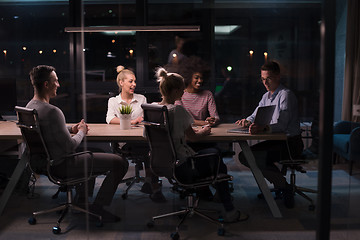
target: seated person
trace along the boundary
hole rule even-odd
[[[136,77],[132,70],[126,69],[122,66],[118,66],[117,69],[118,74],[116,79],[120,93],[115,97],[111,97],[108,101],[108,106],[106,118],[106,122],[109,124],[120,124],[120,107],[129,105],[132,107],[131,118],[131,124],[134,125],[140,123],[143,119],[143,111],[140,105],[147,102],[147,101],[144,95],[134,93],[136,86]],[[156,202],[164,202],[166,200],[161,191],[161,187],[156,176],[151,171],[149,165],[149,161],[148,157],[149,147],[147,143],[118,143],[121,149],[119,152],[129,151],[132,155],[135,151],[144,158],[145,172],[145,182],[140,191],[148,194],[151,199]]]
[[[47,145],[50,155],[54,159],[59,159],[69,154],[75,153],[75,151],[89,130],[87,125],[82,119],[79,123],[67,128],[65,118],[63,112],[57,107],[49,103],[50,99],[57,95],[57,88],[60,86],[54,66],[39,65],[31,70],[30,75],[31,82],[34,88],[34,97],[26,106],[27,108],[36,109],[38,113],[40,126],[42,131],[43,137]],[[111,204],[114,195],[120,182],[126,173],[128,168],[128,162],[115,154],[99,153],[93,153],[93,165],[92,174],[96,176],[106,174],[106,176],[93,203],[89,207],[90,211],[102,216],[104,221],[113,222],[120,221],[120,218],[106,211],[103,207]],[[79,155],[73,159],[69,159],[54,163],[50,170],[56,175],[60,177],[78,177],[84,175],[84,162],[88,160],[88,155]],[[78,200],[79,203],[88,201],[85,195],[84,183],[77,188]],[[89,192],[93,189],[95,182],[94,178],[89,183]],[[89,165],[89,170],[88,174],[92,173]],[[72,137],[70,133],[74,134]]]
[[[298,115],[298,109],[296,96],[288,89],[283,86],[280,82],[280,69],[279,64],[273,61],[269,61],[261,67],[261,80],[267,91],[263,96],[257,107],[263,106],[276,105],[270,125],[271,126],[263,126],[253,123],[257,109],[250,116],[245,119],[238,120],[236,123],[243,127],[249,126],[249,130],[252,135],[261,132],[281,132],[286,133],[288,137],[287,141],[289,146],[289,150],[285,141],[278,141],[270,140],[258,143],[251,147],[258,165],[264,176],[269,182],[273,183],[275,188],[281,190],[283,194],[284,203],[287,208],[294,208],[294,198],[292,188],[287,182],[285,178],[279,169],[274,163],[280,160],[289,159],[289,152],[293,158],[297,158],[301,155],[303,148],[303,143],[301,137],[300,123]],[[248,166],[248,164],[242,152],[239,155],[240,162]]]
[[[211,91],[203,89],[202,88],[204,81],[209,75],[209,69],[205,63],[198,57],[193,56],[183,61],[178,70],[179,74],[184,77],[185,89],[184,93],[180,100],[177,100],[175,104],[178,105],[182,105],[190,114],[194,119],[194,124],[201,126],[209,124],[211,126],[213,126],[219,122],[220,120],[219,116],[217,112],[215,100],[213,95]]]
[[[178,71],[184,78],[185,90],[182,98],[174,103],[177,105],[182,105],[190,114],[194,120],[194,125],[201,126],[207,125],[214,126],[219,123],[220,119],[217,111],[214,97],[211,91],[202,89],[204,82],[209,76],[210,70],[207,64],[200,58],[195,56],[191,56],[183,61],[179,66]],[[191,143],[190,141],[189,146],[191,147],[196,151],[206,148],[211,148],[216,147],[216,143],[205,143],[201,142]],[[207,199],[211,200],[213,196],[208,188],[199,191],[199,196],[203,199]]]
[[[109,124],[120,124],[120,108],[123,106],[129,105],[132,107],[131,118],[131,124],[134,125],[140,123],[143,119],[143,114],[141,104],[148,102],[147,101],[144,95],[134,93],[136,86],[136,78],[134,73],[130,69],[126,69],[121,65],[116,68],[118,73],[116,81],[119,87],[119,94],[115,97],[111,97],[108,101],[108,108],[106,118],[106,122]]]
[[[193,119],[189,113],[181,106],[175,105],[175,101],[180,99],[184,92],[184,85],[183,78],[179,75],[175,73],[168,73],[164,68],[158,68],[156,75],[158,79],[160,92],[162,96],[162,100],[160,104],[164,105],[168,108],[170,125],[175,148],[179,162],[179,165],[175,168],[176,176],[185,180],[193,177],[192,174],[194,172],[191,166],[187,161],[188,158],[196,153],[193,149],[186,144],[185,137],[192,140],[201,139],[201,136],[210,134],[211,130],[211,126],[206,126],[196,131],[194,131],[192,127]],[[222,182],[216,183],[216,189],[225,209],[225,222],[233,222],[244,221],[248,219],[248,215],[241,212],[234,207],[230,194],[228,182],[224,181]],[[196,162],[195,167],[200,176],[207,176],[212,174],[212,172],[206,170],[211,169],[210,165],[217,163],[218,159],[217,157],[213,158],[209,157],[206,161]],[[210,148],[198,151],[199,154],[210,153],[217,153],[218,149]],[[226,165],[221,160],[219,172],[227,174]]]

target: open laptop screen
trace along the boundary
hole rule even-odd
[[[254,121],[254,123],[258,124],[259,125],[269,125],[271,121],[276,105],[271,105],[270,106],[266,106],[258,107]],[[248,133],[248,127],[238,127],[240,128],[230,129],[229,128],[228,132],[239,133]]]

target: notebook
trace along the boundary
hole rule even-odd
[[[258,108],[255,118],[254,123],[261,125],[269,125],[271,121],[276,105],[271,105],[269,106],[263,106]],[[249,133],[249,127],[240,127],[238,128],[230,129],[226,132],[233,133]]]

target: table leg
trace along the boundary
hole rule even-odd
[[[262,173],[258,167],[256,163],[255,158],[246,140],[238,142],[242,150],[251,170],[260,189],[272,213],[275,218],[282,218],[282,215],[270,191]]]
[[[1,196],[0,201],[0,216],[2,215],[4,208],[5,210],[6,205],[16,186],[24,170],[27,163],[27,161],[26,154],[20,154],[20,159],[8,183],[4,191]]]

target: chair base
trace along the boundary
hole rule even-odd
[[[295,169],[293,168],[291,168],[290,180],[290,184],[293,188],[293,192],[295,195],[295,193],[301,196],[310,202],[309,209],[310,210],[314,210],[315,208],[315,206],[313,200],[305,194],[305,192],[312,193],[316,193],[319,191],[311,189],[297,186],[296,183],[296,176]],[[303,170],[304,173],[307,173],[305,172],[307,171]]]
[[[124,183],[128,186],[124,193],[123,192],[122,197],[123,199],[127,199],[129,190],[130,190],[135,183],[145,182],[145,177],[141,176],[140,174],[140,170],[144,170],[143,165],[144,160],[136,156],[132,156],[133,152],[131,150],[129,151],[121,149],[119,147],[118,143],[114,142],[113,141],[110,145],[112,149],[113,153],[117,154],[121,156],[126,159],[131,160],[131,162],[135,164],[135,175],[132,177],[127,178],[122,180],[120,183]]]
[[[285,176],[288,168],[289,168],[291,173],[290,174],[290,186],[292,187],[293,193],[293,194],[297,194],[299,195],[310,202],[309,208],[312,212],[315,208],[315,206],[313,200],[305,194],[305,192],[312,193],[316,193],[319,191],[311,189],[297,186],[296,183],[296,172],[305,173],[306,173],[306,171],[302,166],[302,164],[308,163],[306,159],[297,159],[299,160],[295,160],[281,161],[282,165],[283,163],[283,169],[282,167],[281,171]]]
[[[135,176],[128,178],[124,179],[119,183],[126,183],[127,186],[128,184],[128,186],[125,191],[122,195],[123,200],[124,199],[127,199],[129,190],[130,190],[135,183],[140,183],[140,182],[144,183],[145,181],[145,177],[143,177],[138,174],[135,175]]]
[[[317,193],[317,191],[312,189],[301,187],[294,185],[292,185],[293,189],[293,193],[294,195],[297,194],[304,198],[310,202],[310,204],[307,208],[311,211],[315,210],[315,205],[313,201],[310,197],[305,194],[305,192],[312,193]],[[274,189],[270,189],[270,191],[275,193],[275,199],[282,199],[282,194],[281,190],[272,188]],[[262,193],[261,193],[256,196],[260,199],[263,199],[264,197]]]
[[[53,228],[53,233],[56,234],[62,233],[61,232],[60,224],[66,215],[69,211],[70,210],[74,210],[88,214],[93,216],[99,219],[99,221],[97,224],[98,227],[101,227],[103,225],[102,222],[102,216],[98,215],[73,204],[72,201],[72,192],[71,188],[67,188],[67,201],[66,203],[54,208],[49,209],[35,212],[32,213],[32,217],[28,220],[29,224],[33,225],[36,224],[36,216],[39,215],[55,212],[61,212],[61,214],[59,218],[58,219],[57,223]]]
[[[218,235],[222,235],[221,236],[225,234],[224,225],[221,221],[215,219],[208,216],[201,212],[205,211],[214,212],[211,210],[205,210],[201,209],[201,211],[198,207],[198,199],[194,200],[195,197],[192,195],[188,195],[186,196],[187,206],[182,210],[178,211],[160,215],[152,217],[152,222],[148,223],[148,227],[152,227],[154,223],[155,220],[171,216],[179,216],[183,215],[180,221],[176,227],[176,232],[171,233],[171,238],[174,239],[178,239],[179,237],[179,229],[181,225],[186,219],[189,216],[197,215],[204,219],[209,221],[215,224],[219,225],[218,234]]]
[[[309,201],[310,203],[309,207],[308,207],[310,211],[313,211],[315,209],[315,205],[313,201],[310,197],[305,194],[305,192],[312,193],[317,193],[318,191],[312,189],[301,187],[294,185],[293,186],[293,190],[294,194],[297,194]]]
[[[315,209],[315,205],[313,201],[310,197],[305,194],[305,192],[312,193],[318,193],[318,191],[316,190],[311,189],[297,186],[295,183],[296,181],[296,175],[295,171],[299,171],[301,169],[302,174],[307,172],[301,168],[291,168],[290,180],[290,184],[289,184],[292,188],[293,193],[294,195],[297,194],[299,195],[310,202],[309,209],[311,211],[313,211]],[[281,190],[273,188],[270,191],[275,193],[275,199],[281,199],[282,197],[282,195]],[[260,193],[259,195],[258,193],[258,198],[262,199],[263,197],[262,193]]]

